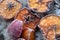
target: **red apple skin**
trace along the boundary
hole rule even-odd
[[[15,19],[8,27],[8,32],[11,37],[15,37],[16,38],[20,37],[21,33],[22,33],[23,23],[22,21]]]

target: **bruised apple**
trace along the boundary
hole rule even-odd
[[[16,0],[0,0],[1,1],[0,4],[0,16],[1,16],[5,19],[10,19],[14,18],[19,11],[21,7],[21,3],[20,3]]]
[[[31,12],[26,8],[21,9],[23,10],[19,10],[21,11],[17,14],[16,19],[23,21],[24,25],[23,24],[23,28],[28,27],[34,29],[35,29],[37,24],[39,23],[40,19],[36,16],[31,13],[33,12]]]
[[[49,37],[50,39],[47,40],[53,40],[54,38],[55,37],[53,29],[52,31],[48,31],[50,30],[48,29],[55,28],[54,31],[55,29],[55,34],[60,34],[60,17],[54,14],[50,14],[52,15],[48,15],[44,17],[40,20],[39,27],[39,29],[40,27],[42,31],[43,30],[44,35],[47,36],[48,35],[49,36],[51,32],[51,36],[53,32],[53,34],[54,36],[50,37],[52,36]],[[48,34],[47,35],[47,33],[48,33]],[[52,38],[53,37],[53,39]]]
[[[52,3],[54,1],[52,0],[28,0],[28,5],[31,10],[37,12],[43,13],[49,11]]]

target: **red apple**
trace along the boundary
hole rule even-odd
[[[23,23],[22,21],[15,19],[8,27],[8,32],[11,37],[15,37],[16,38],[20,37],[22,31]]]

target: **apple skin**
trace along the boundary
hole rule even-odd
[[[35,31],[33,29],[26,27],[28,28],[25,28],[22,32],[22,36],[21,34],[22,38],[24,38],[26,40],[35,40]]]
[[[24,38],[20,38],[17,40],[26,40]]]
[[[10,36],[16,38],[20,37],[21,33],[22,33],[23,23],[22,21],[16,19],[13,21],[12,22],[8,27],[8,32]]]

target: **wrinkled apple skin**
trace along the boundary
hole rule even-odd
[[[22,31],[23,23],[22,21],[15,19],[8,27],[8,32],[11,37],[15,37],[16,38],[20,37]]]

